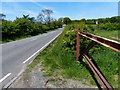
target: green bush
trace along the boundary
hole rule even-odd
[[[66,24],[70,24],[72,22],[70,18],[69,17],[65,17],[63,20],[63,23]]]
[[[15,35],[17,31],[16,29],[15,31],[15,28],[14,23],[13,23],[9,21],[2,21],[2,39],[4,39],[9,38]]]
[[[58,26],[58,28],[61,28],[63,24],[61,21],[56,21],[56,26]]]
[[[30,33],[29,34],[33,36],[36,35],[41,34],[39,33],[44,33],[45,32],[42,24],[38,23],[34,23],[33,25],[32,23],[32,27],[33,27]]]
[[[109,30],[107,31],[112,30],[120,30],[120,24],[118,23],[107,23],[103,24],[104,23],[100,24],[97,26],[99,30]]]
[[[18,18],[20,19],[17,19],[13,22],[15,26],[16,31],[17,30],[16,34],[18,34],[18,32],[20,36],[28,35],[32,32],[33,28],[32,23],[23,18]]]
[[[52,29],[61,28],[63,24],[61,21],[54,21],[50,23],[50,29]]]
[[[15,38],[25,37],[30,36],[32,36],[44,33],[50,30],[55,30],[53,29],[61,28],[63,24],[61,21],[54,21],[50,22],[49,26],[48,24],[45,24],[45,25],[38,22],[32,22],[29,20],[25,18],[18,18],[12,22],[10,21],[2,21],[2,40],[5,41],[9,39],[11,40],[15,40]]]
[[[65,50],[72,53],[75,53],[75,49],[76,47],[75,48],[76,42],[76,32],[79,27],[80,29],[80,31],[87,32],[93,32],[92,29],[93,31],[93,27],[88,25],[86,25],[82,23],[80,24],[73,24],[67,25],[65,29],[66,31],[63,42],[66,48]],[[88,40],[85,38],[81,36],[80,38],[81,44],[81,52],[84,48],[85,50],[85,48],[90,41],[91,40]]]

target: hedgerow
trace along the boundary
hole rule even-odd
[[[52,21],[49,25],[45,24],[42,24],[38,22],[32,22],[24,18],[17,18],[17,19],[12,22],[13,21],[2,21],[2,39],[3,41],[7,39],[14,39],[18,37],[27,36],[32,36],[44,33],[50,30],[55,30],[53,29],[61,28],[62,26],[62,22],[58,21]]]

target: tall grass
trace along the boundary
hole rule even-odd
[[[118,52],[117,52],[103,46],[102,47],[101,49],[103,49],[99,51],[101,52],[95,52],[90,54],[91,57],[93,62],[96,64],[105,77],[110,84],[114,87],[118,87],[118,78],[119,74],[118,76],[119,72],[118,67],[119,67],[118,60],[120,60],[119,54],[120,55]]]
[[[65,49],[64,42],[63,44],[64,35],[66,32],[65,30],[62,35],[52,44],[44,51],[42,52],[40,56],[43,61],[43,65],[46,67],[49,67],[49,70],[52,70],[54,72],[56,70],[58,70],[58,74],[57,72],[58,76],[59,74],[66,78],[71,78],[79,80],[83,79],[83,77],[86,78],[88,78],[88,75],[90,78],[90,74],[89,76],[88,72],[83,65],[82,65],[78,62],[76,62],[75,58],[75,54],[71,53],[68,53]]]

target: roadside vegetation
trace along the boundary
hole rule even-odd
[[[98,25],[91,23],[94,21],[88,23],[88,21],[80,20],[79,22],[77,21],[73,21],[68,24],[67,25],[64,30],[63,32],[58,39],[51,44],[48,48],[38,55],[34,62],[30,65],[30,67],[34,67],[37,64],[42,61],[42,63],[45,68],[48,72],[47,71],[48,76],[61,75],[65,78],[71,78],[76,80],[80,80],[87,79],[90,83],[95,85],[96,84],[94,80],[95,80],[95,76],[91,73],[90,69],[84,59],[80,60],[80,62],[75,60],[75,52],[76,54],[75,47],[76,35],[76,31],[79,27],[81,30],[81,31],[95,34],[108,38],[116,40],[118,36],[118,30],[120,30],[117,20],[114,22],[111,22],[108,24],[108,22],[104,23],[101,21],[103,23],[99,23]],[[119,53],[103,46],[99,44],[97,44],[90,50],[88,54],[90,58],[93,62],[100,70],[106,78],[109,83],[115,88],[119,87],[118,86],[118,76],[119,72],[118,67],[118,60],[120,60]],[[83,37],[82,36],[80,40],[81,45],[80,48],[82,53],[86,47],[91,41]],[[109,25],[112,25],[113,24],[113,28],[107,27],[106,29],[106,24]],[[105,20],[104,18],[103,20]],[[102,28],[101,26],[102,24]],[[116,38],[113,38],[114,37]]]
[[[44,68],[47,70],[47,74],[44,76],[54,76],[58,75],[57,76],[61,75],[65,78],[69,78],[77,80],[81,80],[82,81],[84,79],[88,79],[88,81],[91,80],[91,82],[95,84],[93,80],[92,79],[91,74],[90,76],[88,69],[87,71],[83,64],[80,64],[80,61],[76,62],[75,57],[75,39],[76,35],[75,30],[74,28],[70,26],[66,26],[65,30],[63,32],[58,39],[54,41],[53,44],[52,44],[41,53],[36,58],[33,63],[28,66],[32,68],[36,65],[41,62],[42,59],[42,65],[47,68]]]
[[[0,19],[2,22],[2,27],[0,27],[0,29],[3,29],[0,32],[1,34],[2,32],[2,42],[0,43],[3,43],[16,40],[24,38],[33,36],[44,33],[48,32],[52,30],[54,30],[58,28],[61,28],[63,24],[61,21],[57,20],[52,17],[51,18],[51,14],[54,12],[52,10],[47,9],[43,10],[42,9],[41,13],[38,14],[37,18],[33,17],[28,16],[30,15],[23,15],[23,17],[19,18],[17,16],[16,20],[12,21],[10,21],[3,19],[7,16],[3,14],[0,14]]]
[[[18,38],[23,38],[33,36],[40,34],[45,33],[51,30],[54,30],[58,28],[62,27],[62,23],[58,21],[52,21],[50,24],[50,26],[44,25],[38,22],[34,22],[34,23],[25,19],[26,18],[19,18],[14,21],[13,22],[9,21],[3,21],[2,24],[2,38],[3,42],[7,42],[10,41],[18,39],[16,38],[20,39]]]

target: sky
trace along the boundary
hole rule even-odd
[[[0,6],[0,8],[3,8],[0,11],[0,13],[2,13],[6,15],[6,18],[4,19],[10,20],[12,21],[16,19],[16,17],[22,17],[23,13],[25,15],[29,14],[31,18],[32,17],[37,17],[38,15],[41,11],[41,10],[45,9],[49,9],[53,10],[54,14],[53,12],[52,17],[56,18],[57,19],[61,17],[69,17],[73,20],[79,20],[83,18],[88,19],[105,18],[107,17],[118,16],[118,2],[2,2]]]
[[[3,2],[119,2],[120,0],[0,0]]]

